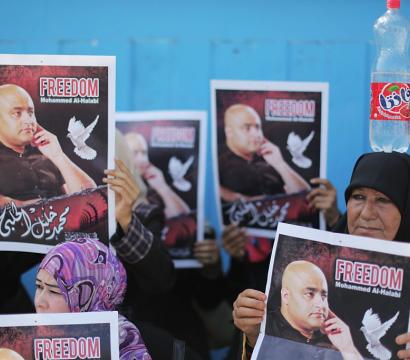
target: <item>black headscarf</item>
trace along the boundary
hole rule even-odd
[[[382,193],[388,197],[397,207],[401,215],[401,221],[399,229],[394,240],[406,242],[410,242],[410,156],[403,153],[393,152],[391,153],[377,152],[361,155],[354,166],[349,186],[345,189],[345,199],[346,205],[354,188],[365,187],[373,189]],[[347,232],[347,218],[345,214],[333,230],[339,232]]]

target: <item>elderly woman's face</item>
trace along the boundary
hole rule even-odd
[[[349,234],[377,238],[387,240],[394,240],[401,222],[401,214],[396,206],[387,196],[382,193],[370,188],[362,187],[353,190],[347,204],[347,221]]]

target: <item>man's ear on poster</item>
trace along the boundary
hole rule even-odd
[[[289,294],[289,290],[287,288],[283,287],[282,286],[281,293],[281,305],[288,305]]]
[[[224,128],[225,134],[226,139],[230,138],[229,139],[232,137],[232,130],[230,126],[228,125],[227,124]]]

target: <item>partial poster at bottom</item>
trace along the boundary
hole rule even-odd
[[[118,321],[118,312],[88,312],[84,313],[37,314],[0,315],[0,359],[29,360],[87,359],[96,359],[107,360],[119,358]]]
[[[272,253],[266,289],[267,301],[267,311],[261,326],[261,331],[251,359],[348,359],[352,360],[369,359],[387,360],[398,359],[397,352],[405,347],[396,345],[395,338],[399,335],[409,331],[410,287],[410,244],[326,232],[298,226],[280,223],[278,229]]]

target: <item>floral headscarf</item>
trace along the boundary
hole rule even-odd
[[[66,301],[71,312],[106,311],[114,310],[122,301],[125,293],[127,281],[126,273],[122,264],[112,252],[101,242],[89,239],[78,239],[74,241],[66,242],[59,245],[50,250],[41,263],[39,268],[44,270],[54,277]],[[120,360],[142,359],[147,360],[151,359],[146,348],[138,329],[123,316],[119,315]]]

